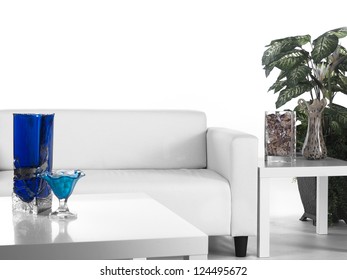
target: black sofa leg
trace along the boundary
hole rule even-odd
[[[245,257],[247,253],[248,236],[236,236],[235,238],[234,236],[235,253],[236,257]]]

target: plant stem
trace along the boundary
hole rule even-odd
[[[318,91],[316,87],[315,86],[315,91],[316,99],[320,100],[320,90],[321,86],[320,83],[312,73],[307,74],[310,76],[312,80],[316,82],[318,89]],[[307,60],[307,66],[314,71],[315,71],[316,68],[313,62],[311,57],[309,56]],[[312,88],[310,91],[311,99],[313,100],[314,98],[312,92]],[[311,47],[312,49],[312,45],[311,43]]]
[[[332,102],[332,96],[331,92],[332,94],[331,85],[331,71],[329,68],[328,73],[328,89],[327,93],[329,102],[330,105]]]

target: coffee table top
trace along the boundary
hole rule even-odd
[[[139,193],[125,193],[121,194],[102,194],[72,195],[68,203],[70,210],[78,215],[77,220],[65,221],[50,220],[48,216],[35,216],[23,213],[12,213],[12,202],[10,197],[0,197],[1,228],[0,243],[0,258],[5,258],[3,248],[9,249],[16,247],[20,248],[32,245],[40,245],[43,250],[53,247],[57,249],[57,244],[66,245],[91,245],[90,250],[103,247],[109,248],[113,246],[115,251],[94,253],[88,252],[92,258],[129,258],[178,255],[195,255],[207,254],[207,235],[147,195]],[[72,252],[72,256],[65,256],[69,258],[83,259],[88,257],[83,255],[77,256]],[[159,245],[174,248],[159,248],[159,250],[149,247]],[[191,242],[196,243],[192,248],[187,244]],[[53,210],[57,207],[56,200],[53,204]],[[43,258],[55,258],[44,254]],[[182,252],[178,252],[177,247],[181,247]],[[142,246],[148,249],[139,250]],[[119,245],[123,248],[121,253]],[[61,258],[59,254],[56,258]]]

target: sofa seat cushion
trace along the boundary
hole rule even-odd
[[[229,182],[214,171],[206,169],[178,169],[156,170],[148,169],[150,170],[85,170],[86,177],[81,179],[76,186],[75,193],[91,193],[95,192],[99,193],[118,192],[144,192],[164,205],[197,227],[208,235],[214,235],[225,231],[225,235],[230,234],[231,205]]]
[[[146,193],[204,232],[209,235],[230,235],[231,206],[230,189],[228,181],[223,177],[211,170],[207,169],[174,169],[160,170],[148,169],[146,170],[84,170],[87,175],[77,183],[74,194],[95,193],[136,192],[141,192]],[[13,175],[13,171],[2,171],[0,174],[0,195],[10,195],[12,191],[11,184]],[[70,205],[72,211],[73,209],[73,195],[72,195]]]

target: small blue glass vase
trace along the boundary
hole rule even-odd
[[[50,217],[54,219],[73,219],[77,218],[77,214],[71,213],[68,208],[67,203],[68,199],[72,193],[77,182],[77,181],[85,175],[81,170],[58,170],[51,172],[44,172],[38,175],[47,182],[55,195],[59,200],[59,205],[58,209],[50,214]]]
[[[38,214],[51,209],[52,203],[52,198],[51,189],[45,181],[38,177],[38,173],[49,172],[52,170],[53,154],[53,136],[54,114],[19,114],[15,113],[13,116],[13,146],[14,168],[12,203],[13,210],[16,211]]]

